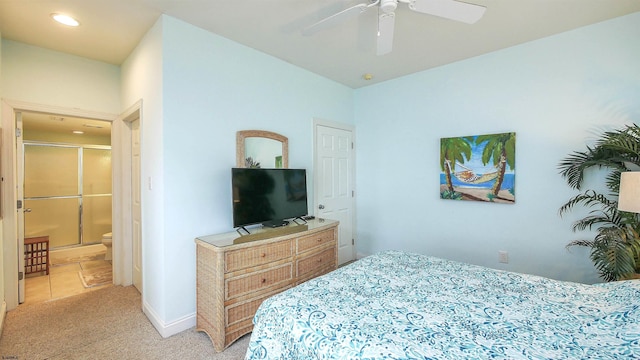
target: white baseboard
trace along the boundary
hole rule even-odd
[[[143,311],[152,324],[163,338],[166,338],[192,328],[196,326],[196,314],[194,313],[177,320],[170,323],[166,323],[160,319],[160,318],[146,302],[143,302]]]
[[[0,306],[0,337],[1,335],[3,330],[4,322],[6,314],[7,308],[6,302],[3,300],[1,305]]]

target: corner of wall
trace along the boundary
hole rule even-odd
[[[196,326],[196,314],[194,313],[169,323],[165,323],[149,305],[146,301],[143,301],[143,311],[144,313],[158,332],[164,339]]]

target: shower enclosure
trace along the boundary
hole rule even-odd
[[[24,141],[24,180],[25,238],[39,236],[49,236],[51,249],[100,243],[104,233],[111,232],[112,220],[112,202],[111,147],[102,145],[78,145],[58,144]]]

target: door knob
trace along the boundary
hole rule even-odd
[[[325,208],[324,205],[321,204],[317,207],[321,210]]]
[[[33,210],[30,208],[26,208],[22,210],[26,213],[29,213]]]

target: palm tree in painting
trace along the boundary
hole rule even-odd
[[[515,133],[503,133],[499,134],[481,135],[474,140],[477,145],[487,142],[486,146],[484,147],[481,159],[484,165],[488,164],[490,161],[495,166],[498,172],[498,176],[491,190],[490,196],[497,197],[503,183],[507,165],[513,170],[515,169]]]
[[[447,190],[451,193],[454,193],[451,175],[455,170],[455,166],[456,162],[464,163],[466,159],[470,159],[472,151],[471,143],[472,143],[471,139],[467,137],[457,137],[455,138],[442,138],[441,143],[440,154],[441,168],[445,174]]]

